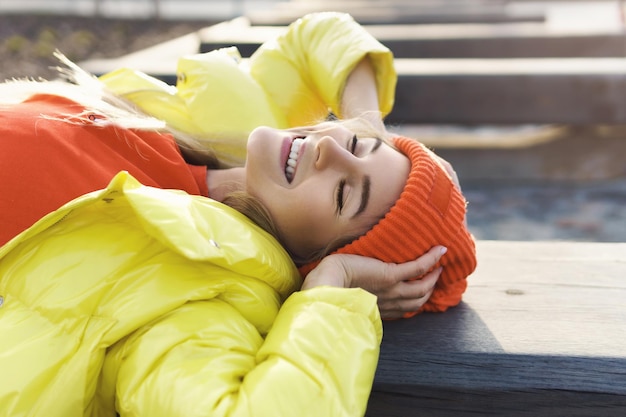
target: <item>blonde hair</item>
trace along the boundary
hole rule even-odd
[[[191,164],[205,165],[212,169],[223,168],[215,154],[208,146],[206,138],[198,138],[172,128],[164,121],[148,115],[126,100],[109,92],[98,79],[75,64],[57,51],[55,55],[65,67],[56,67],[62,79],[50,81],[46,80],[16,79],[0,83],[0,106],[16,104],[36,94],[49,94],[65,97],[82,105],[85,109],[81,114],[61,119],[65,122],[80,124],[96,113],[105,116],[104,122],[124,128],[169,133],[177,143],[185,160]],[[240,212],[278,240],[285,249],[289,251],[276,225],[268,211],[258,199],[243,191],[235,191],[228,194],[222,202]],[[364,119],[339,120],[331,114],[326,120],[342,124],[358,136],[375,137],[392,146],[385,132],[381,131]],[[302,264],[321,259],[329,253],[357,238],[359,236],[342,236],[303,260],[289,253],[296,263]],[[53,118],[49,114],[40,117]]]

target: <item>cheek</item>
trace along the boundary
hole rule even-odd
[[[261,193],[266,188],[273,183],[279,183],[284,180],[284,174],[281,169],[280,164],[281,139],[276,130],[264,127],[254,129],[247,142],[247,156],[245,165],[246,173],[246,183],[248,189],[259,189]]]
[[[307,204],[307,202],[301,199],[290,199],[283,204],[276,204],[277,200],[273,202],[272,206],[275,206],[270,211],[276,222],[276,223],[283,233],[296,234],[304,234],[308,236],[314,235],[315,228],[324,222],[320,218],[320,210],[313,204]]]
[[[312,199],[291,198],[287,204],[275,204],[278,202],[273,201],[268,209],[286,244],[289,250],[301,256],[305,257],[309,255],[314,251],[323,248],[329,243],[333,236],[333,232],[332,228],[333,224],[332,219],[324,212],[323,208]]]

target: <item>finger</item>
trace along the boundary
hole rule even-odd
[[[379,297],[378,302],[379,309],[381,313],[381,317],[389,319],[396,318],[401,318],[407,313],[418,311],[430,298],[434,290],[436,282],[442,272],[442,268],[440,267],[426,275],[423,279],[404,283],[407,286],[404,288],[416,289],[417,292],[413,293],[413,298],[393,297]],[[416,285],[421,283],[426,283],[426,285]],[[409,295],[406,291],[403,296]]]
[[[383,312],[388,313],[392,312],[404,314],[404,313],[417,311],[428,301],[433,292],[434,288],[430,288],[422,297],[410,299],[379,300],[379,308],[382,316]]]
[[[424,276],[428,271],[432,269],[447,251],[447,248],[443,246],[436,246],[415,260],[400,264],[389,265],[385,272],[391,276],[386,277],[386,280],[397,282],[404,281]]]
[[[395,309],[391,308],[387,309],[380,309],[381,318],[386,319],[399,319],[408,317],[412,317],[426,304],[427,300],[430,296],[430,294],[424,301],[416,302],[412,304],[408,303]]]
[[[439,267],[425,275],[420,279],[408,281],[404,281],[397,284],[393,291],[395,293],[394,297],[402,299],[417,299],[422,298],[433,289],[442,272],[442,267]]]
[[[435,285],[442,271],[441,266],[425,275],[419,279],[400,282],[379,292],[378,294],[379,301],[384,302],[390,300],[390,301],[398,299],[415,299],[424,297]]]

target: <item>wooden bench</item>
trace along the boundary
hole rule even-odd
[[[385,322],[381,356],[366,416],[454,416],[569,416],[618,417],[626,414],[626,243],[529,242],[479,241],[477,245],[479,262],[477,270],[469,279],[469,286],[461,304],[445,313],[420,315],[408,320]]]

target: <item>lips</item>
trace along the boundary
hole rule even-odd
[[[284,170],[287,181],[291,183],[295,175],[298,163],[298,158],[301,153],[302,147],[303,149],[304,138],[300,137],[293,138],[286,160]]]

